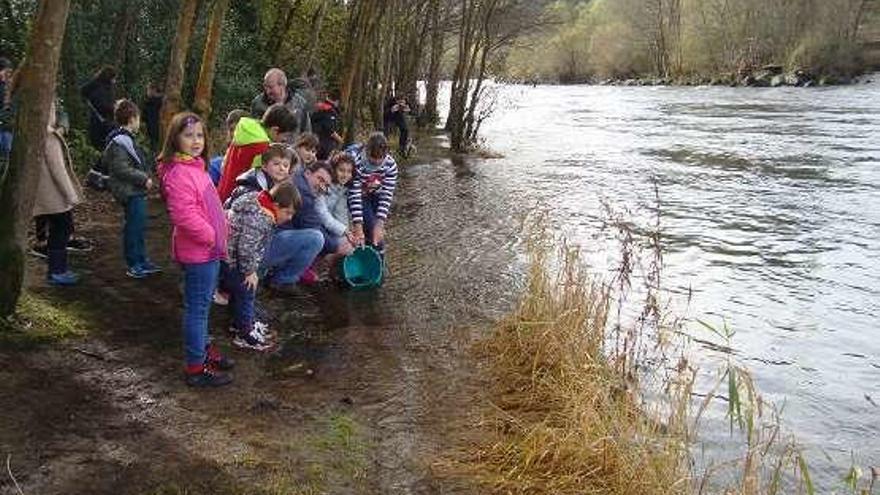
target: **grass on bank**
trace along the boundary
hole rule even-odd
[[[27,348],[38,345],[62,341],[66,339],[87,336],[89,326],[86,318],[75,304],[60,304],[41,295],[30,291],[24,291],[20,297],[15,315],[7,319],[0,319],[0,346],[8,346],[14,348]]]
[[[533,244],[527,288],[513,314],[498,323],[490,336],[479,348],[489,365],[493,382],[491,407],[483,423],[488,439],[473,450],[463,469],[496,494],[676,494],[697,493],[752,494],[815,493],[806,460],[793,439],[782,432],[777,411],[761,399],[747,370],[730,359],[720,371],[714,389],[697,401],[693,389],[696,371],[683,356],[638,363],[630,357],[664,353],[660,341],[668,338],[640,330],[623,330],[608,323],[613,294],[607,286],[589,277],[576,250],[563,246],[556,257],[546,243]],[[726,402],[732,437],[743,441],[722,453],[731,459],[706,466],[697,465],[695,452],[699,452],[698,426],[705,411],[719,401]],[[867,494],[873,487],[857,477],[845,484],[846,493]],[[733,333],[725,326],[720,330],[705,323],[706,328],[728,342]],[[622,345],[606,345],[621,338],[627,341]],[[633,352],[632,345],[645,346]]]

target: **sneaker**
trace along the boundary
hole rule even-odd
[[[48,248],[47,244],[43,243],[39,244],[34,244],[29,251],[29,254],[41,258],[48,258]]]
[[[70,252],[88,252],[92,251],[93,247],[92,243],[87,239],[79,237],[71,237],[67,244],[67,250]]]
[[[136,265],[128,268],[126,272],[126,275],[132,278],[137,279],[141,279],[146,278],[149,274],[143,270],[143,269],[140,265]]]
[[[226,306],[229,304],[229,297],[228,293],[223,292],[219,290],[215,290],[213,297],[213,303],[217,305]]]
[[[269,327],[268,323],[261,321],[254,321],[254,331],[262,337],[265,342],[275,339],[276,335]]]
[[[313,267],[309,267],[299,278],[299,283],[303,285],[313,285],[319,283],[319,278],[317,273]]]
[[[226,385],[232,382],[232,376],[215,370],[208,366],[199,365],[196,369],[187,369],[185,382],[188,386],[204,388],[207,387],[217,387]]]
[[[261,352],[265,352],[271,350],[274,345],[265,342],[259,334],[254,329],[247,333],[240,333],[234,338],[233,343],[236,347],[243,349],[249,349]]]
[[[79,281],[79,276],[76,274],[68,270],[68,271],[61,273],[51,273],[47,275],[47,280],[50,285],[57,286],[71,286],[76,285]]]
[[[157,274],[162,272],[161,267],[148,260],[146,260],[140,264],[141,271],[147,275]]]
[[[224,371],[226,371],[233,369],[236,363],[233,359],[223,355],[215,345],[209,344],[206,349],[206,355],[205,366]]]

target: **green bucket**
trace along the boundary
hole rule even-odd
[[[380,254],[373,248],[369,246],[363,246],[357,248],[343,259],[340,269],[343,280],[353,289],[368,289],[377,287],[381,285],[384,273],[384,263]]]

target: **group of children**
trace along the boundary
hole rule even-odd
[[[209,161],[206,124],[198,115],[184,111],[172,117],[157,162],[156,175],[172,226],[172,256],[183,268],[184,290],[183,332],[186,362],[186,384],[201,387],[226,385],[233,380],[227,372],[235,364],[211,345],[208,335],[209,312],[214,301],[227,299],[232,315],[231,333],[235,347],[260,351],[272,350],[276,336],[265,322],[257,321],[254,309],[256,294],[261,284],[283,291],[294,283],[314,280],[319,260],[324,259],[332,277],[337,262],[359,245],[369,244],[384,254],[385,225],[396,185],[397,167],[383,133],[373,133],[364,145],[354,145],[324,161],[315,159],[319,141],[312,133],[302,133],[289,146],[296,124],[295,115],[280,103],[269,107],[259,120],[236,110],[227,119],[229,145],[222,159]],[[123,246],[128,276],[142,279],[160,270],[145,254],[146,194],[156,186],[151,176],[152,165],[134,137],[140,124],[138,107],[128,100],[117,101],[114,114],[118,128],[112,134],[102,157],[110,174],[109,188],[124,210]]]

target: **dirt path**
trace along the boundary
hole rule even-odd
[[[151,223],[148,249],[167,272],[156,278],[136,282],[125,277],[119,241],[120,214],[106,196],[91,194],[88,204],[78,212],[79,233],[97,240],[95,252],[72,258],[85,283],[70,289],[48,288],[42,281],[45,272],[41,262],[31,259],[29,289],[35,296],[85,316],[89,336],[53,344],[0,349],[0,453],[3,461],[0,495],[17,493],[4,467],[9,455],[13,473],[25,494],[368,493],[372,494],[475,493],[473,489],[431,467],[466,439],[479,389],[467,350],[473,338],[467,326],[457,324],[442,304],[444,289],[412,291],[419,258],[407,254],[418,251],[417,240],[397,239],[391,227],[391,279],[379,293],[351,293],[324,286],[304,291],[299,297],[260,294],[284,342],[278,353],[263,356],[230,351],[238,362],[233,386],[211,391],[188,389],[181,380],[179,271],[168,258],[167,223],[159,201],[150,201]],[[214,306],[212,331],[223,348],[230,345],[222,331],[228,321],[224,309]],[[403,194],[395,213],[404,218],[418,196]]]

